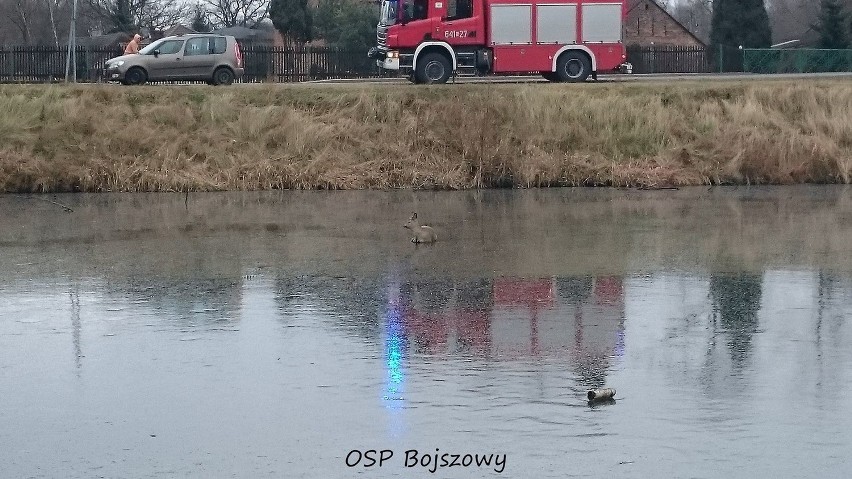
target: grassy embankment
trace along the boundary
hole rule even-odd
[[[852,83],[841,80],[785,82],[777,81],[555,85],[480,85],[424,87],[402,85],[321,86],[291,85],[212,87],[25,86],[0,84],[0,191],[120,191],[249,190],[279,188],[463,188],[509,186],[599,185],[646,186],[745,183],[851,182],[852,176]]]

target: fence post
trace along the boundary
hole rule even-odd
[[[655,73],[656,54],[656,50],[653,42],[651,42],[650,51],[649,50],[650,55],[649,68],[649,73],[651,74]]]
[[[719,67],[719,73],[723,73],[723,45],[719,44],[719,53],[718,57]]]
[[[85,63],[86,69],[86,76],[85,80],[91,82],[92,78],[91,55],[89,46],[86,46],[84,52]]]

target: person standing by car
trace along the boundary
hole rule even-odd
[[[141,40],[141,35],[135,34],[133,38],[125,47],[124,54],[135,54],[139,52],[139,47]]]

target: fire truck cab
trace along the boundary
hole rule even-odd
[[[380,67],[390,70],[402,70],[414,83],[445,83],[454,75],[470,75],[539,73],[550,81],[583,81],[599,72],[628,69],[622,35],[622,25],[626,10],[625,0],[382,0],[381,15],[377,28],[377,45],[367,53]]]

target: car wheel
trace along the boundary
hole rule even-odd
[[[213,78],[213,85],[229,85],[233,83],[234,79],[234,75],[230,68],[222,67],[217,69],[214,73]]]
[[[429,53],[418,59],[415,76],[419,83],[431,84],[436,83],[446,83],[451,75],[452,66],[449,60],[445,55],[438,53]]]
[[[142,68],[138,67],[132,67],[126,72],[125,76],[124,83],[128,85],[140,85],[144,84],[147,80],[147,73]]]
[[[569,51],[562,54],[557,61],[557,69],[556,73],[560,81],[575,82],[581,82],[585,81],[591,72],[591,67],[589,58],[583,53],[575,51]]]

